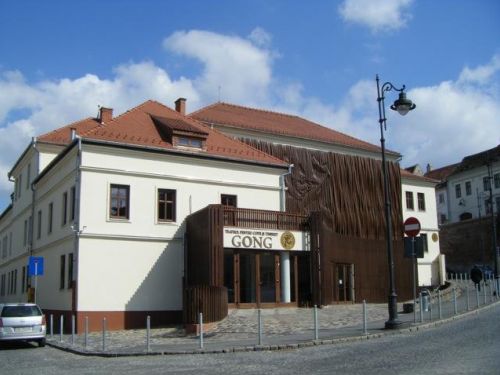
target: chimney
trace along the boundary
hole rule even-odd
[[[76,137],[76,128],[72,128],[70,129],[71,131],[71,140],[74,140]]]
[[[428,173],[432,171],[432,167],[431,164],[428,163],[426,167],[426,173]]]
[[[186,113],[186,99],[184,98],[178,98],[175,102],[175,110],[183,115],[187,114]]]
[[[101,124],[104,124],[110,122],[113,118],[113,110],[112,108],[100,107],[99,110],[99,117],[98,119]]]

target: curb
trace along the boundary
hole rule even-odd
[[[385,330],[381,332],[366,335],[350,336],[337,338],[307,341],[298,343],[273,345],[264,345],[238,346],[219,349],[195,349],[180,351],[173,351],[169,350],[163,351],[118,352],[104,352],[83,350],[57,344],[53,342],[47,341],[46,345],[56,349],[78,355],[108,358],[125,357],[152,356],[177,355],[200,354],[221,354],[245,352],[275,351],[294,350],[323,345],[331,345],[369,340],[395,335],[411,333],[415,333],[421,330],[431,329],[461,319],[478,314],[482,311],[490,309],[500,305],[500,301],[496,301],[477,309],[465,312],[443,319],[391,331]]]

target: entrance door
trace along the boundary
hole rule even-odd
[[[335,277],[334,284],[334,300],[338,302],[354,302],[354,264],[334,264],[334,273]]]
[[[277,294],[276,296],[278,278],[276,274],[276,258],[274,253],[263,253],[265,252],[259,254],[260,272],[260,303],[273,303],[277,302]]]

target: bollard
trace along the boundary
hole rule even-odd
[[[419,294],[420,310],[420,322],[422,323],[424,321],[423,310],[423,296],[421,292]]]
[[[487,303],[487,298],[486,287],[486,283],[487,282],[483,281],[483,285],[484,301],[484,305],[488,304]]]
[[[476,307],[479,308],[479,285],[478,283],[475,289],[476,289]]]
[[[50,336],[53,337],[53,314],[50,314]]]
[[[262,345],[262,322],[261,309],[258,309],[258,345]]]
[[[203,313],[200,312],[199,315],[199,345],[200,349],[203,349],[204,345],[203,336]]]
[[[453,297],[454,311],[454,315],[457,315],[457,303],[456,290],[457,289],[453,288]]]
[[[442,317],[442,310],[441,301],[442,303],[441,298],[441,292],[442,291],[438,290],[438,316],[441,321]]]
[[[469,287],[467,284],[466,289],[466,308],[468,312],[470,310],[469,293]]]
[[[429,305],[429,319],[432,323],[432,308],[433,310],[432,305],[432,298],[430,298]]]
[[[147,352],[150,352],[151,348],[150,350],[150,317],[148,314],[146,324],[147,327],[146,328],[146,346]]]
[[[85,316],[85,329],[84,346],[86,350],[88,343],[88,335],[89,329],[88,320],[88,316]]]
[[[368,335],[367,326],[367,311],[366,300],[363,300],[363,333],[364,335]]]
[[[62,314],[60,317],[60,342],[64,341],[63,340],[63,329],[64,321],[64,317]]]
[[[318,326],[318,322],[317,307],[318,306],[314,305],[314,310],[313,308],[314,316],[314,340],[318,340],[319,339]]]
[[[71,326],[71,345],[74,345],[75,337],[75,317],[76,316],[72,315]]]
[[[106,317],[104,317],[102,323],[102,350],[103,352],[106,351]]]
[[[490,303],[493,303],[494,299],[493,298],[493,286],[491,281],[489,284],[489,288],[490,294],[489,292],[490,299]]]

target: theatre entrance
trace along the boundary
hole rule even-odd
[[[224,285],[228,290],[228,303],[234,307],[242,308],[263,307],[271,307],[279,305],[297,305],[297,298],[298,282],[297,278],[298,256],[286,251],[253,251],[238,249],[226,249],[224,251]]]

